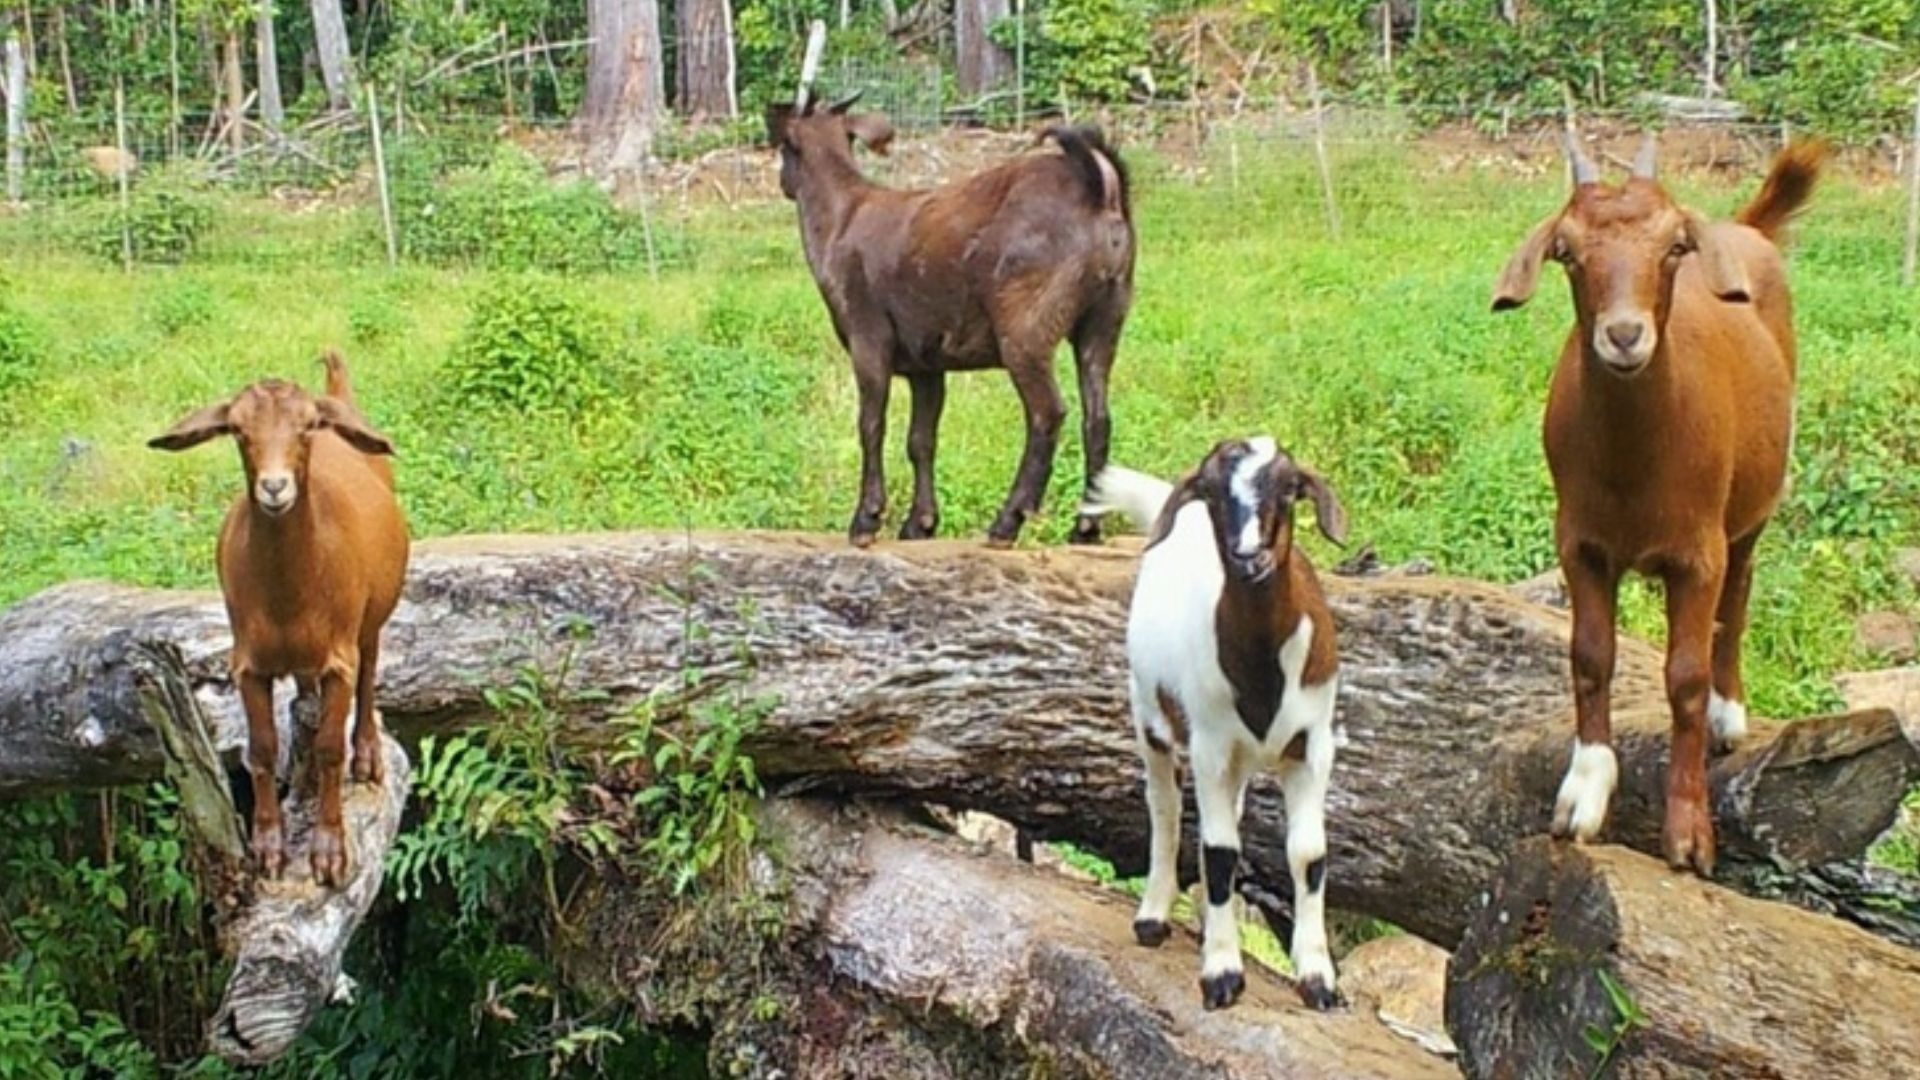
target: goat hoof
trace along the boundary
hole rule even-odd
[[[1662,836],[1663,853],[1671,868],[1683,871],[1690,870],[1705,879],[1711,880],[1715,862],[1715,839],[1711,813],[1703,804],[1686,804],[1670,802]]]
[[[383,755],[377,743],[373,747],[365,748],[355,747],[352,765],[352,777],[355,782],[367,784],[378,787],[384,784],[385,775]]]
[[[901,526],[898,536],[901,541],[915,541],[933,538],[936,534],[938,519],[931,516],[923,518],[917,515],[912,515]]]
[[[1326,1012],[1345,1004],[1344,1000],[1337,990],[1331,987],[1320,976],[1312,976],[1300,981],[1297,985],[1297,990],[1304,1004],[1317,1011]]]
[[[1134,920],[1133,929],[1138,944],[1148,947],[1157,947],[1165,943],[1171,936],[1171,926],[1166,920],[1142,918]]]
[[[1084,515],[1077,519],[1076,523],[1068,538],[1068,543],[1076,545],[1090,545],[1099,544],[1102,540],[1100,519],[1096,517]]]
[[[310,863],[314,880],[323,887],[336,888],[344,885],[348,877],[348,861],[342,837],[338,830],[317,827],[312,835],[310,846]]]
[[[849,536],[849,541],[852,546],[859,549],[868,549],[876,542],[877,534],[873,531],[850,531]]]
[[[1245,986],[1244,974],[1237,969],[1212,976],[1203,976],[1200,982],[1204,1009],[1214,1010],[1230,1007],[1240,998]]]
[[[287,860],[281,827],[275,825],[262,827],[256,823],[252,836],[251,849],[260,872],[269,879],[278,879],[283,876],[287,864]]]

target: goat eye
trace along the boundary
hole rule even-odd
[[[1560,263],[1570,265],[1572,261],[1572,253],[1564,241],[1556,240],[1551,252],[1551,258]]]
[[[1668,252],[1668,256],[1675,259],[1680,258],[1689,253],[1692,249],[1691,245],[1684,240],[1675,242],[1670,248]]]

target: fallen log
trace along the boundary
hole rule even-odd
[[[1450,961],[1446,1018],[1466,1076],[1524,1080],[1607,1074],[1630,1077],[1729,1076],[1760,1078],[1870,1076],[1894,1079],[1920,1077],[1920,1058],[1912,1053],[1915,1018],[1920,1015],[1920,953],[1889,945],[1847,924],[1780,904],[1754,900],[1669,869],[1655,859],[1617,847],[1579,847],[1537,838],[1520,845]]]
[[[659,945],[660,913],[649,896],[613,885],[570,916],[576,950],[566,958],[570,981],[631,1000],[657,1020],[664,1003],[701,999],[700,1023],[714,1032],[709,1061],[714,1075],[801,1080],[908,1077],[957,1080],[1041,1075],[1119,1080],[1183,1080],[1189,1078],[1408,1080],[1458,1076],[1452,1064],[1361,1011],[1310,1012],[1281,978],[1251,962],[1247,993],[1232,1010],[1203,1011],[1197,984],[1198,941],[1183,933],[1156,950],[1134,944],[1128,898],[911,825],[899,814],[794,799],[771,802],[761,816],[779,867],[759,877],[780,883],[784,912],[778,957],[770,959],[727,939],[703,949],[682,930],[671,944]],[[753,987],[750,993],[710,993],[715,982]]]
[[[476,537],[420,544],[406,595],[384,638],[379,694],[390,728],[403,739],[486,718],[485,690],[508,683],[522,664],[566,669],[575,687],[600,691],[566,737],[585,747],[611,736],[599,719],[651,696],[665,716],[724,682],[780,700],[748,747],[766,776],[798,788],[906,797],[991,812],[1045,839],[1069,840],[1107,856],[1126,874],[1144,870],[1146,817],[1125,699],[1124,620],[1136,556],[1125,547],[992,553],[972,544],[930,542],[855,552],[837,538],[763,534]],[[1571,742],[1566,615],[1474,582],[1388,577],[1328,582],[1343,652],[1342,749],[1329,811],[1332,903],[1393,921],[1442,945],[1456,941],[1514,842],[1543,829]],[[77,583],[55,588],[0,614],[0,794],[143,779],[158,771],[157,746],[140,715],[127,653],[135,641],[177,644],[222,750],[239,746],[245,726],[226,672],[227,628],[217,596]],[[1871,711],[1783,726],[1755,722],[1753,736],[1712,771],[1727,880],[1763,866],[1775,882],[1856,857],[1891,823],[1920,759],[1890,712]],[[1610,834],[1642,850],[1656,851],[1667,729],[1658,655],[1643,643],[1622,641],[1614,694],[1623,775]],[[1251,900],[1284,918],[1283,800],[1269,777],[1248,793],[1243,867]],[[1895,911],[1888,933],[1920,945],[1920,913]],[[689,669],[707,680],[689,691]]]

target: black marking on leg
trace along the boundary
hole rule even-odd
[[[1134,920],[1133,929],[1137,941],[1140,945],[1148,947],[1158,947],[1167,941],[1171,934],[1171,925],[1163,920],[1142,918]]]
[[[1228,903],[1232,894],[1234,876],[1240,853],[1238,848],[1208,845],[1203,847],[1203,854],[1208,901],[1211,906],[1220,906]]]
[[[1239,970],[1231,970],[1211,977],[1203,976],[1200,981],[1204,1009],[1213,1010],[1232,1006],[1244,992],[1245,982],[1243,972]]]
[[[1318,976],[1313,976],[1297,982],[1297,990],[1302,1000],[1308,1007],[1324,1012],[1345,1004],[1344,1000],[1337,991],[1327,986],[1324,980]]]
[[[1144,738],[1149,747],[1154,751],[1161,754],[1171,753],[1172,747],[1155,731],[1149,728],[1144,730]]]
[[[1306,872],[1306,885],[1309,893],[1318,893],[1323,887],[1327,861],[1325,855],[1309,863]]]

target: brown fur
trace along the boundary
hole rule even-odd
[[[1064,152],[1025,156],[937,189],[900,192],[865,180],[852,157],[852,139],[883,153],[893,134],[883,117],[847,113],[848,103],[798,114],[781,106],[768,111],[769,132],[782,157],[782,190],[798,204],[803,248],[839,338],[849,351],[860,396],[861,496],[848,535],[862,547],[875,538],[886,506],[881,454],[890,384],[895,376],[907,379],[913,399],[908,451],[915,473],[913,506],[899,533],[904,540],[932,536],[939,525],[933,466],[947,371],[1005,367],[1022,399],[1027,419],[1025,448],[1008,497],[989,531],[990,542],[1010,544],[1045,494],[1065,407],[1051,367],[1054,349],[1066,337],[1074,347],[1082,407],[1087,483],[1106,465],[1111,426],[1106,399],[1108,376],[1132,296],[1134,244],[1123,163],[1091,129],[1056,129],[1049,134]],[[1098,519],[1082,514],[1072,538],[1083,543],[1098,540]]]
[[[384,772],[373,693],[380,631],[398,603],[410,547],[406,524],[394,494],[391,466],[379,456],[392,453],[391,443],[367,426],[356,405],[344,365],[337,354],[328,354],[328,396],[317,398],[291,383],[270,380],[248,387],[229,402],[198,411],[149,444],[159,449],[180,450],[226,433],[239,438],[248,487],[231,505],[220,534],[216,561],[234,639],[231,665],[249,720],[248,764],[254,791],[253,849],[268,873],[277,876],[284,868],[285,858],[276,783],[277,737],[272,708],[273,680],[291,675],[303,691],[319,693],[321,717],[313,748],[321,810],[310,845],[313,874],[321,884],[342,885],[349,874],[341,807],[350,701],[357,712],[352,738],[354,779],[379,784]],[[291,507],[278,515],[268,513],[255,496],[262,470],[290,470],[296,494]]]
[[[1739,662],[1755,542],[1782,495],[1788,462],[1796,362],[1790,299],[1780,254],[1770,238],[1810,194],[1822,154],[1818,147],[1798,146],[1782,152],[1761,192],[1733,223],[1712,224],[1673,202],[1652,177],[1636,177],[1619,189],[1592,182],[1577,187],[1565,210],[1536,228],[1505,270],[1495,294],[1496,310],[1525,302],[1543,256],[1554,253],[1569,266],[1576,319],[1556,366],[1546,411],[1544,443],[1558,498],[1557,544],[1574,611],[1572,658],[1580,740],[1590,745],[1609,741],[1617,588],[1622,575],[1635,570],[1664,579],[1668,595],[1669,646],[1667,682],[1674,723],[1664,838],[1668,861],[1711,874],[1715,843],[1706,795],[1706,714],[1710,689],[1731,701],[1744,701]],[[1630,375],[1610,367],[1596,350],[1594,324],[1602,311],[1649,311],[1656,338],[1650,358]]]

